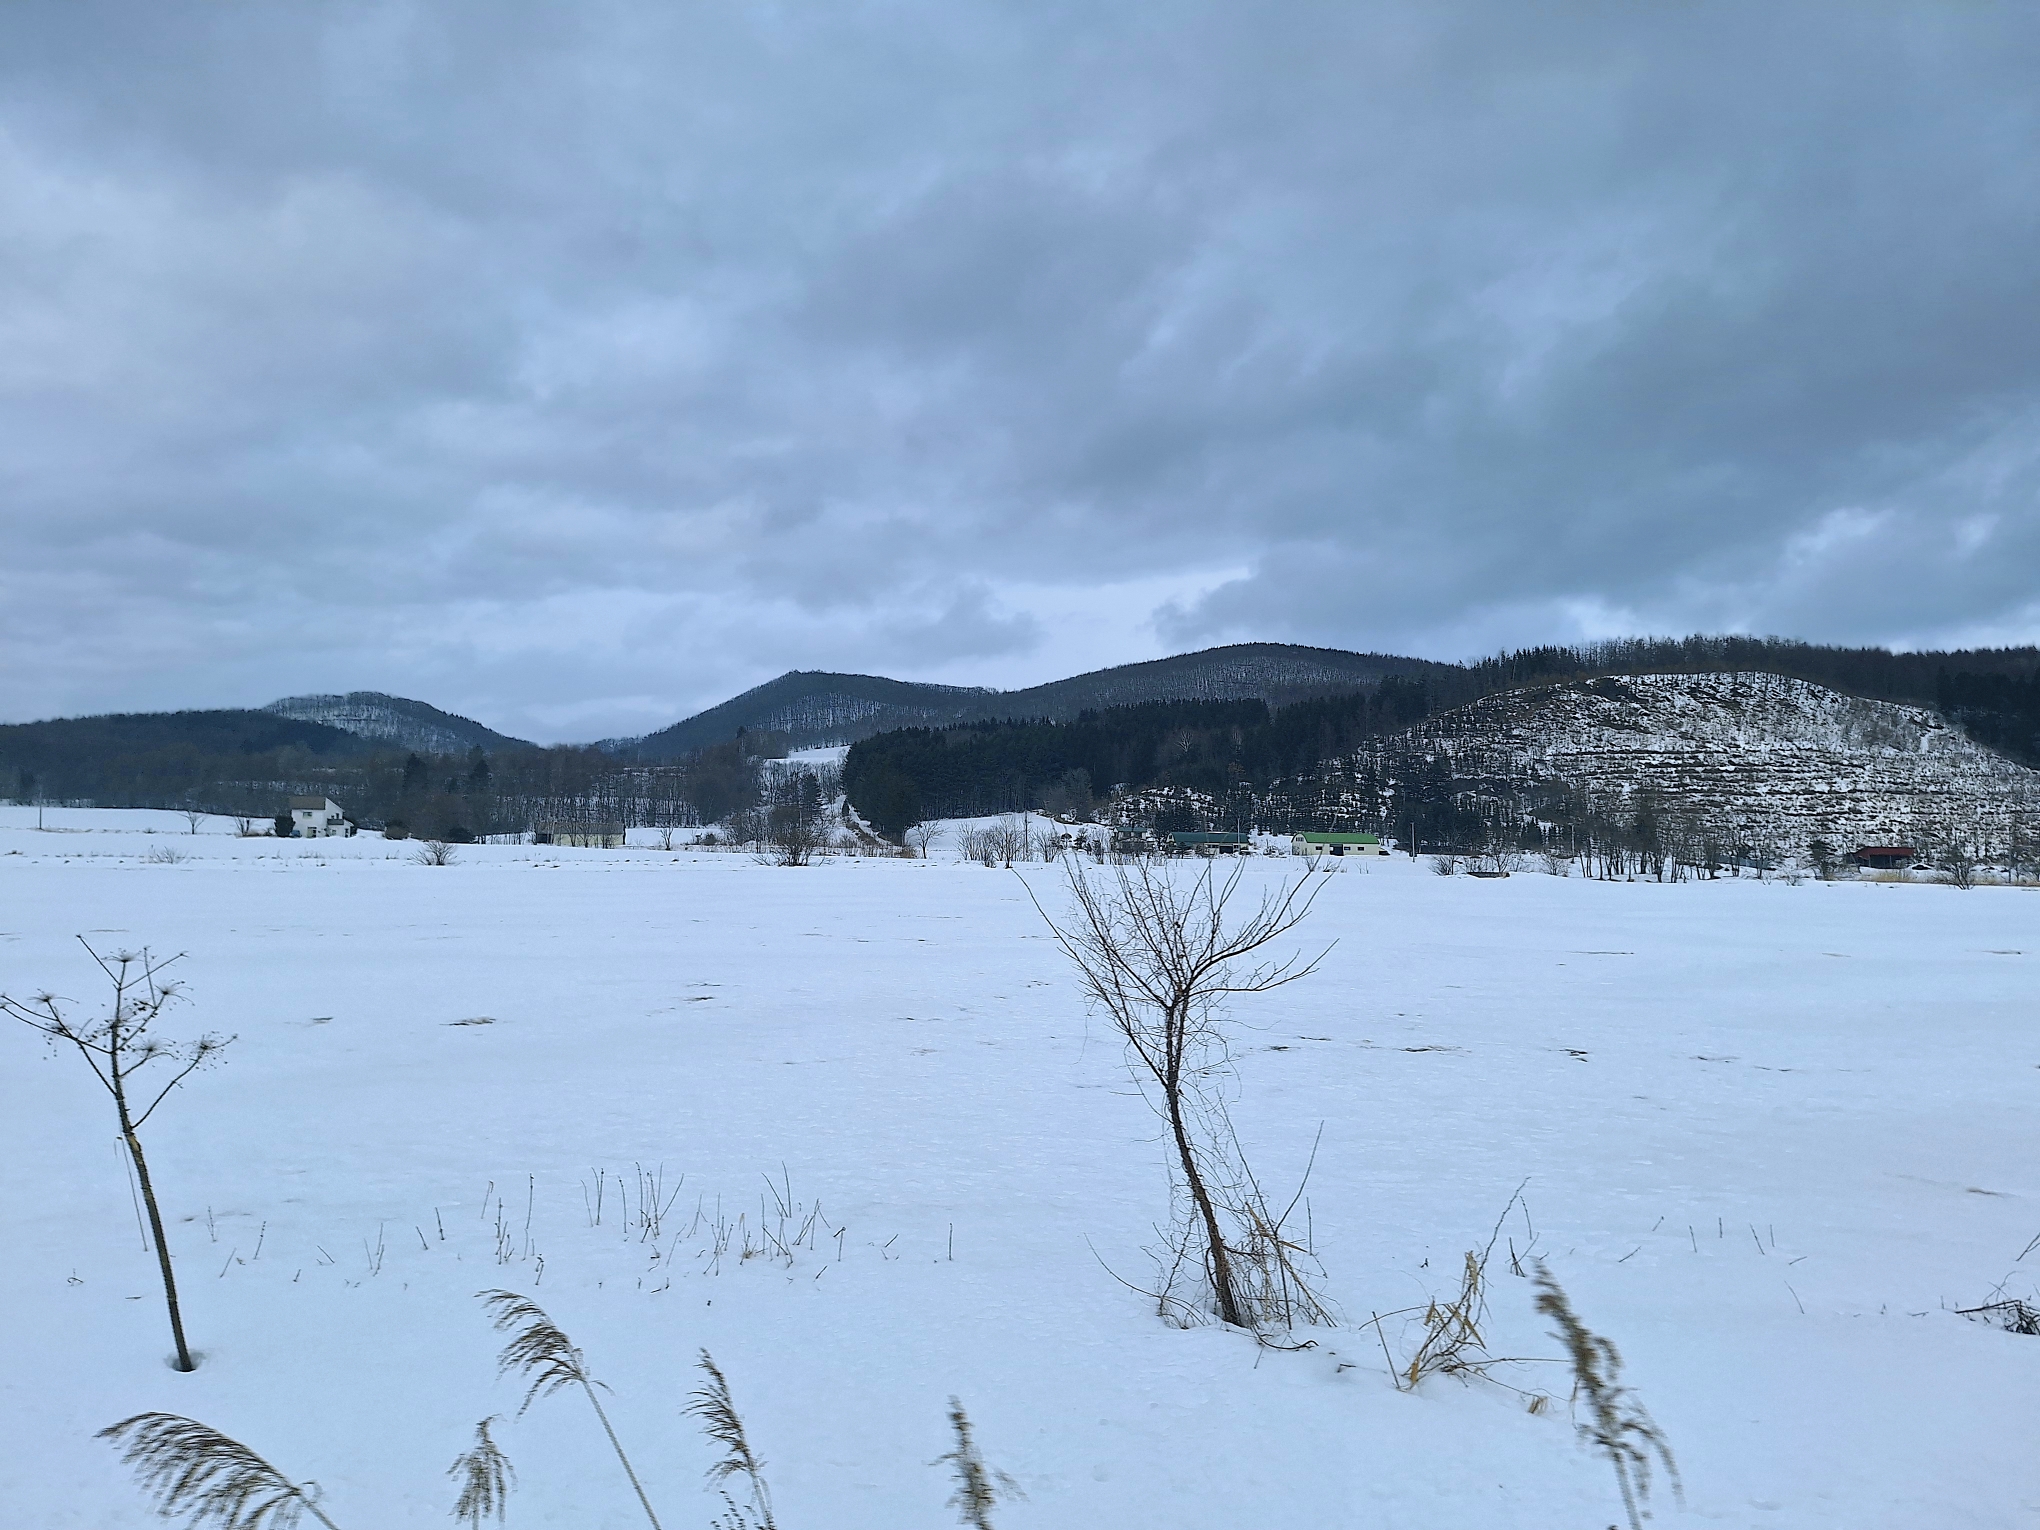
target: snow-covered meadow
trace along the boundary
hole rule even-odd
[[[987,1456],[1028,1494],[997,1512],[1001,1527],[1602,1527],[1621,1518],[1612,1475],[1574,1440],[1559,1349],[1502,1255],[1494,1263],[1492,1353],[1530,1357],[1500,1378],[1558,1400],[1534,1416],[1514,1390],[1441,1378],[1400,1393],[1368,1317],[1443,1293],[1526,1179],[1502,1238],[1545,1257],[1677,1452],[1686,1506],[1657,1491],[1657,1521],[1772,1527],[2001,1526],[2040,1519],[2040,1344],[1954,1315],[2000,1286],[2028,1295],[2040,1225],[2040,894],[2007,888],[1723,881],[1670,885],[1441,877],[1403,859],[1352,862],[1330,877],[1302,936],[1334,948],[1308,981],[1242,1005],[1235,1121],[1264,1178],[1291,1183],[1324,1125],[1308,1201],[1329,1291],[1348,1321],[1287,1354],[1218,1328],[1171,1329],[1109,1270],[1138,1282],[1167,1191],[1157,1127],[1013,873],[954,863],[835,859],[784,870],[735,854],[463,846],[456,865],[426,868],[375,836],[311,844],[235,838],[224,819],[191,836],[179,815],[0,808],[0,991],[102,997],[77,941],[178,952],[191,997],[168,1029],[237,1034],[222,1066],[194,1077],[148,1129],[200,1370],[179,1375],[104,1099],[75,1056],[51,1054],[22,1026],[0,1032],[0,1137],[10,1358],[0,1375],[0,1525],[16,1530],[158,1524],[96,1429],[146,1409],[202,1418],[319,1488],[343,1530],[444,1524],[455,1492],[444,1471],[486,1414],[520,1474],[509,1524],[625,1528],[643,1517],[585,1406],[562,1394],[520,1416],[476,1291],[503,1286],[535,1296],[584,1351],[667,1530],[708,1522],[710,1449],[682,1409],[704,1347],[726,1371],[788,1530],[946,1525],[947,1399],[963,1399]],[[744,1242],[791,1235],[820,1206],[799,1248],[743,1259]],[[1250,883],[1297,875],[1298,862],[1255,859]],[[641,1218],[648,1177],[663,1184],[656,1239]],[[1057,909],[1057,868],[1022,873]]]

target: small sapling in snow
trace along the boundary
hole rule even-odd
[[[1268,992],[1308,976],[1323,958],[1270,960],[1261,953],[1303,921],[1324,882],[1306,876],[1264,895],[1250,911],[1232,908],[1244,866],[1218,879],[1209,864],[1187,881],[1144,860],[1115,868],[1110,877],[1088,871],[1072,858],[1065,866],[1073,910],[1063,926],[1035,906],[1074,965],[1087,996],[1108,1015],[1126,1045],[1130,1071],[1165,1124],[1173,1149],[1173,1178],[1185,1201],[1171,1240],[1177,1256],[1156,1295],[1165,1312],[1187,1312],[1168,1287],[1186,1261],[1204,1275],[1209,1308],[1222,1322],[1260,1334],[1330,1317],[1297,1264],[1308,1252],[1283,1227],[1296,1202],[1279,1214],[1270,1207],[1243,1158],[1216,1085],[1231,1059],[1225,1007],[1233,996]]]
[[[158,961],[147,949],[105,957],[80,938],[80,942],[113,987],[109,1011],[90,1021],[75,1020],[58,997],[46,992],[24,1001],[0,994],[0,1012],[31,1026],[53,1046],[68,1045],[85,1061],[115,1104],[121,1140],[137,1177],[157,1258],[175,1345],[174,1368],[185,1373],[196,1369],[184,1332],[181,1307],[157,1196],[138,1133],[164,1101],[190,1074],[214,1061],[233,1038],[208,1033],[186,1044],[172,1043],[152,1033],[163,1012],[182,995],[180,985],[161,976],[179,957]]]
[[[1681,1483],[1666,1439],[1640,1403],[1618,1380],[1623,1361],[1612,1342],[1588,1330],[1572,1309],[1568,1297],[1541,1261],[1536,1263],[1537,1309],[1556,1323],[1555,1335],[1565,1346],[1575,1374],[1574,1403],[1586,1399],[1589,1417],[1576,1425],[1581,1439],[1610,1461],[1632,1530],[1641,1530],[1641,1521],[1647,1517],[1653,1461],[1661,1464],[1678,1497]]]
[[[499,1357],[499,1374],[516,1373],[530,1384],[518,1413],[523,1413],[535,1400],[565,1387],[578,1385],[589,1400],[654,1530],[661,1530],[656,1514],[596,1395],[596,1387],[604,1385],[589,1375],[582,1354],[538,1306],[522,1296],[501,1289],[477,1293],[490,1310],[493,1326],[513,1335]]]

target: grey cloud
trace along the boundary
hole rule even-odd
[[[1215,589],[1097,618],[1103,665],[1169,646],[1251,635],[1436,653],[1643,628],[1748,627],[1853,641],[2038,638],[2040,299],[2040,22],[2024,7],[1329,5],[746,7],[343,4],[205,10],[73,0],[8,7],[0,34],[0,714],[262,701],[290,689],[411,691],[511,730],[586,736],[647,728],[796,664],[1024,684],[1030,663],[1065,662],[1070,613],[1151,580]]]

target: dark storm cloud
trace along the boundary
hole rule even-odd
[[[70,0],[0,15],[0,710],[13,717],[100,708],[259,702],[284,691],[371,686],[416,694],[539,737],[635,732],[796,665],[1013,684],[1184,645],[1254,636],[1441,654],[1622,631],[1742,628],[1852,641],[2029,641],[2040,636],[2040,20],[2013,4],[1201,6],[107,5]]]

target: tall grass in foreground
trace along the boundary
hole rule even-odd
[[[589,1374],[581,1353],[535,1302],[502,1289],[478,1293],[490,1311],[494,1327],[513,1336],[499,1357],[499,1374],[517,1373],[530,1383],[519,1413],[526,1411],[533,1401],[566,1387],[578,1385],[592,1406],[653,1529],[661,1530],[659,1521],[595,1391],[602,1384]]]
[[[713,1522],[718,1530],[776,1530],[769,1491],[763,1475],[763,1464],[752,1450],[725,1377],[705,1349],[700,1352],[699,1367],[709,1379],[692,1393],[684,1412],[699,1418],[709,1439],[722,1448],[722,1455],[707,1472],[709,1483],[718,1486],[726,1511]],[[732,1477],[743,1477],[750,1494],[750,1504],[739,1504],[724,1486]]]
[[[141,1489],[156,1499],[155,1509],[164,1516],[187,1515],[191,1526],[218,1526],[222,1530],[294,1530],[307,1512],[328,1530],[339,1530],[316,1503],[316,1484],[294,1484],[255,1451],[195,1420],[159,1412],[138,1414],[100,1431],[98,1436],[123,1447],[122,1462],[135,1468]]]
[[[492,1512],[500,1524],[506,1520],[508,1491],[515,1481],[514,1469],[491,1436],[489,1427],[493,1419],[484,1419],[477,1423],[475,1445],[455,1459],[447,1474],[461,1481],[461,1491],[452,1513],[456,1521],[464,1521],[471,1530],[478,1530]]]
[[[1639,1530],[1648,1513],[1653,1459],[1661,1464],[1676,1496],[1680,1496],[1680,1479],[1667,1441],[1640,1403],[1619,1381],[1622,1359],[1612,1342],[1588,1330],[1572,1309],[1568,1297],[1541,1261],[1536,1263],[1537,1309],[1557,1324],[1555,1336],[1564,1343],[1574,1371],[1576,1404],[1583,1396],[1588,1405],[1588,1420],[1576,1423],[1581,1439],[1607,1458],[1615,1474],[1631,1530]]]
[[[977,1530],[994,1530],[990,1513],[1000,1499],[1024,1498],[1017,1484],[1006,1474],[988,1468],[976,1444],[971,1424],[960,1400],[952,1396],[948,1415],[956,1439],[953,1448],[931,1464],[952,1466],[956,1487],[948,1504],[959,1511],[959,1523]]]

